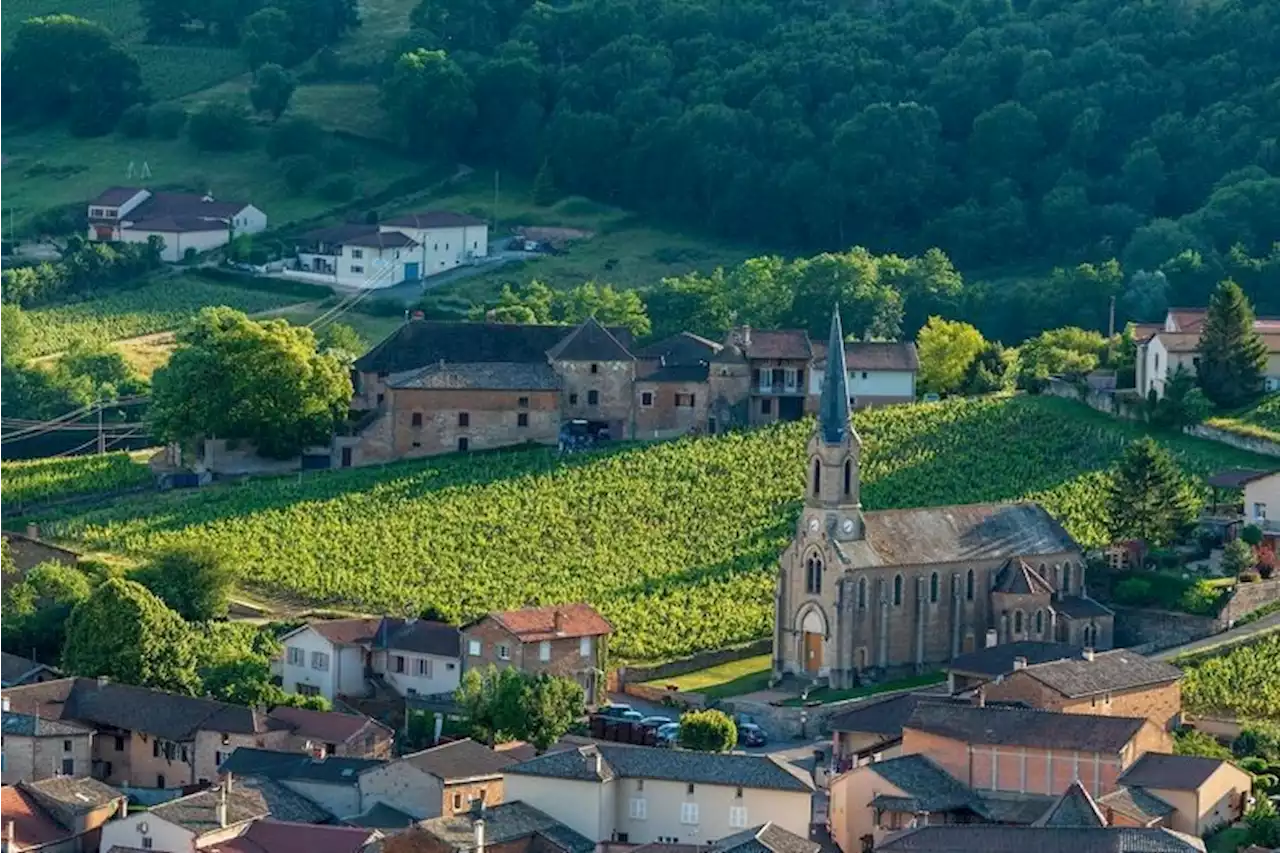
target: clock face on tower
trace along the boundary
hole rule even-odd
[[[816,517],[810,517],[808,524],[808,528],[811,533],[817,533],[820,528],[820,520]]]
[[[855,525],[852,519],[847,518],[842,522],[841,529],[846,534],[851,534],[854,530]]]

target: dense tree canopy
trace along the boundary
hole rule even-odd
[[[1210,400],[1221,408],[1234,408],[1256,401],[1264,391],[1268,348],[1254,328],[1254,314],[1242,290],[1235,282],[1228,280],[1220,285],[1210,301],[1201,336],[1197,372],[1201,387]]]
[[[1112,484],[1108,492],[1107,509],[1110,522],[1109,531],[1113,540],[1139,539],[1156,546],[1166,546],[1193,522],[1201,501],[1178,468],[1170,452],[1150,438],[1143,438],[1130,444],[1112,473]]]

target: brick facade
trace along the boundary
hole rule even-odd
[[[584,638],[572,637],[550,640],[549,659],[544,661],[541,654],[542,641],[523,643],[491,617],[487,617],[463,628],[461,646],[464,670],[486,667],[491,664],[501,667],[512,666],[524,672],[533,674],[544,672],[573,679],[583,686],[588,704],[594,704],[604,697],[597,695],[598,672],[603,670],[607,659],[607,636],[597,636]],[[589,654],[582,656],[583,640],[590,641]],[[471,654],[478,643],[479,654]]]
[[[1149,719],[1159,730],[1171,730],[1176,724],[1181,714],[1181,691],[1179,682],[1154,685],[1130,690],[1111,692],[1089,697],[1073,699],[1065,696],[1023,672],[1015,672],[996,682],[989,682],[984,688],[987,700],[1022,701],[1036,708],[1067,713],[1107,716],[1138,717]]]

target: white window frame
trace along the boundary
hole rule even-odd
[[[480,656],[482,653],[482,644],[480,640],[472,639],[468,641],[468,652],[469,656]]]
[[[1264,502],[1253,502],[1253,516],[1256,521],[1266,521],[1267,504]]]
[[[729,814],[729,826],[733,828],[745,828],[748,826],[747,813],[747,807],[735,805],[730,807]]]
[[[363,250],[360,248],[352,248],[351,253],[352,259],[363,259]]]
[[[306,655],[305,650],[299,647],[287,646],[287,663],[292,666],[306,667]]]
[[[363,265],[352,264],[350,268],[351,273],[356,274],[364,274],[364,269]]]
[[[497,644],[497,655],[500,660],[509,661],[511,658],[509,646],[504,644]]]
[[[699,822],[699,808],[697,803],[691,802],[682,802],[681,809],[680,823],[686,825],[697,825]]]
[[[539,642],[539,661],[544,662],[550,661],[551,657],[551,642],[548,640],[544,640]]]
[[[311,669],[318,671],[329,671],[329,655],[321,651],[313,651],[311,655]]]
[[[433,661],[429,658],[423,657],[416,659],[415,668],[415,674],[420,677],[433,678]]]
[[[629,814],[631,819],[636,820],[647,820],[647,800],[642,797],[635,797],[630,800],[630,809]]]
[[[593,638],[588,635],[580,638],[579,649],[580,657],[587,658],[591,657],[593,648]]]

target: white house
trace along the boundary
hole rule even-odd
[[[204,252],[227,244],[237,234],[262,232],[267,226],[267,216],[251,204],[232,201],[219,201],[209,194],[157,192],[135,187],[110,187],[89,203],[87,240],[144,243],[154,235],[165,241],[161,259],[170,262],[181,261],[189,250]]]
[[[451,693],[460,683],[461,669],[459,632],[455,627],[431,620],[379,618],[315,621],[299,628],[281,638],[283,649],[280,670],[283,688],[288,692],[306,695],[320,695],[332,700],[339,695],[364,695],[369,677],[381,676],[388,685],[403,696]]]
[[[1199,365],[1199,344],[1201,331],[1208,311],[1204,309],[1170,308],[1161,328],[1139,327],[1137,344],[1136,387],[1145,396],[1154,391],[1157,396],[1163,396],[1167,379],[1181,366],[1194,375]],[[1253,326],[1267,346],[1266,389],[1271,392],[1280,388],[1280,319],[1256,319]]]
[[[849,391],[856,407],[862,407],[915,401],[916,396],[916,376],[919,365],[915,344],[908,342],[851,342],[845,344],[845,353]],[[809,372],[809,396],[814,400],[820,399],[826,362],[825,347],[814,343],[815,357]]]
[[[378,224],[349,223],[313,231],[303,235],[304,244],[299,247],[296,269],[285,269],[285,276],[358,288],[377,289],[422,279],[487,256],[488,250],[488,225],[482,220],[467,215],[443,211],[428,211],[394,218]]]
[[[185,853],[239,836],[255,821],[268,817],[271,812],[262,794],[256,789],[228,782],[206,791],[169,801],[143,812],[137,812],[106,824],[101,829],[99,853],[107,853],[115,848],[152,850],[158,853]]]

